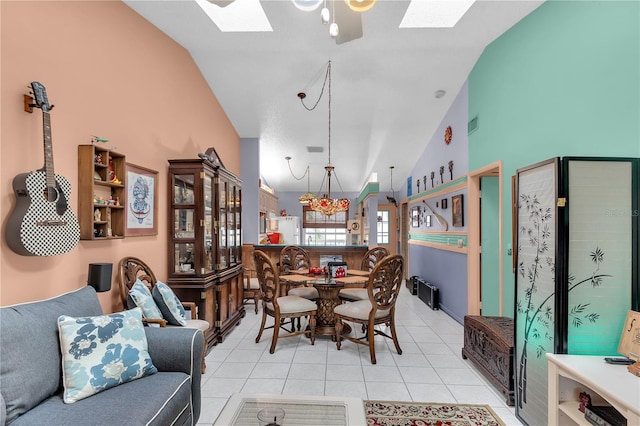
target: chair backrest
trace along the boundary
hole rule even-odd
[[[402,285],[404,260],[402,255],[397,254],[388,256],[381,260],[374,268],[369,277],[369,281],[367,286],[369,298],[373,307],[373,311],[380,310],[389,310],[394,308],[400,290]]]
[[[119,261],[118,272],[118,279],[121,299],[122,299],[124,309],[127,309],[127,299],[129,291],[138,278],[151,290],[157,281],[156,277],[148,265],[137,257],[124,257]]]
[[[279,296],[280,288],[280,284],[278,271],[273,264],[269,256],[261,250],[254,250],[254,262],[255,264],[257,277],[259,282],[262,299],[264,304],[269,303],[273,303],[274,307],[277,307],[277,297]]]
[[[368,271],[372,271],[377,263],[385,257],[389,255],[388,250],[383,247],[378,246],[372,248],[367,251],[363,257],[361,264],[361,270]]]
[[[310,265],[309,255],[308,252],[299,246],[290,245],[283,248],[280,253],[280,266],[279,271],[283,274],[289,273],[292,270],[301,270],[308,269]]]

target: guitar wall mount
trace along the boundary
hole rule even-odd
[[[38,106],[36,105],[34,98],[30,95],[24,94],[23,97],[24,107],[24,111],[29,113],[33,113],[33,108]],[[49,111],[53,109],[55,105],[50,105],[49,107]]]

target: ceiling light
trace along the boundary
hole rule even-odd
[[[323,24],[325,24],[329,23],[330,18],[330,14],[329,9],[328,9],[326,4],[326,0],[324,0],[324,4],[322,9],[321,12],[321,20]]]
[[[355,12],[364,12],[372,8],[373,6],[376,2],[376,0],[345,0],[345,2],[348,6],[349,8]]]
[[[473,4],[476,0],[421,0],[419,1],[411,1],[401,22],[398,28],[453,28],[462,17]]]
[[[333,22],[330,26],[329,31],[330,36],[334,38],[338,36],[339,32],[339,29],[337,23]]]
[[[331,61],[328,61],[325,79],[318,100],[311,109],[304,104],[304,97],[298,96],[306,110],[312,110],[316,107],[324,92],[324,88],[328,81],[328,163],[325,167],[327,184],[327,192],[320,197],[315,197],[308,202],[309,207],[313,210],[328,216],[334,215],[339,212],[347,212],[350,206],[350,200],[346,198],[331,198],[331,184],[332,172],[336,181],[340,185],[335,174],[335,168],[331,163]],[[322,190],[325,179],[324,177],[320,189]]]
[[[320,5],[321,3],[322,5],[323,0],[291,0],[297,9],[308,12],[316,10]]]
[[[206,0],[196,0],[196,2],[222,32],[269,32],[273,31],[259,0],[236,0],[229,4],[225,7],[221,7]]]
[[[445,90],[437,90],[434,94],[435,98],[439,99],[445,96],[446,92]]]

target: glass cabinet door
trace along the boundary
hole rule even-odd
[[[214,230],[214,224],[213,213],[214,205],[213,201],[215,196],[214,191],[213,179],[212,175],[205,174],[203,181],[203,215],[204,231],[202,236],[203,240],[203,255],[202,272],[203,274],[211,272],[215,270],[215,263],[213,246]]]
[[[173,272],[177,274],[193,274],[196,268],[194,255],[195,251],[195,246],[194,246],[196,226],[195,219],[195,185],[194,174],[177,174],[172,176],[172,231],[174,243],[173,256]]]
[[[219,262],[218,269],[224,269],[228,267],[228,233],[227,212],[227,208],[228,192],[227,194],[228,182],[220,180],[218,187],[218,194],[219,198],[218,202],[219,210],[219,247],[218,262]]]

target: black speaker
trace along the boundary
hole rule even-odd
[[[112,269],[113,263],[90,263],[88,271],[88,285],[92,286],[97,292],[105,292],[111,290]]]

